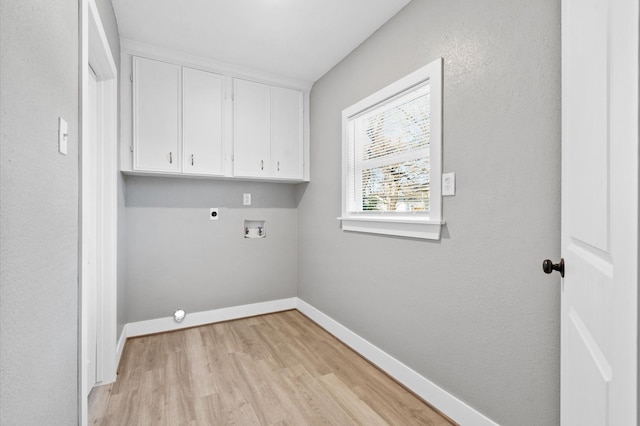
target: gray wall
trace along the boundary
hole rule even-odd
[[[311,183],[298,189],[299,209],[299,297],[305,300],[502,425],[559,425],[559,276],[545,276],[540,269],[543,258],[560,258],[560,1],[454,0],[415,0],[315,84],[311,94]],[[457,195],[444,199],[443,210],[447,223],[442,240],[435,242],[343,232],[339,227],[341,188],[341,110],[438,57],[444,57],[444,172],[457,172]]]
[[[118,69],[120,68],[120,46],[119,33],[116,19],[111,0],[95,0],[99,15],[106,34],[113,58]]]
[[[292,297],[296,296],[297,272],[297,215],[295,186],[284,184],[221,181],[199,179],[147,177],[127,176],[126,181],[126,254],[127,258],[125,300],[125,322],[130,322],[171,316],[176,308],[184,308],[188,313]],[[266,220],[267,237],[263,239],[244,239],[243,232],[245,220]],[[219,207],[219,221],[208,220],[210,207]],[[252,207],[242,206],[242,193],[252,193]]]
[[[0,425],[75,425],[78,420],[77,370],[78,276],[78,108],[78,1],[1,0],[0,5],[0,129],[1,135],[0,158],[0,263]],[[58,116],[68,121],[70,134],[68,156],[57,153]]]

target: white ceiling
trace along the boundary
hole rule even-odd
[[[121,38],[133,40],[202,57],[216,61],[311,83],[317,80],[365,40],[411,0],[126,0],[112,0]]]

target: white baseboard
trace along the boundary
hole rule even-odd
[[[117,345],[117,366],[119,364],[126,338],[164,332],[230,320],[294,309],[298,310],[403,385],[456,422],[462,425],[497,426],[499,425],[427,379],[412,369],[334,320],[311,305],[298,298],[292,298],[192,313],[188,313],[184,321],[177,324],[172,317],[129,323],[125,325]]]
[[[125,324],[117,342],[116,353],[116,374],[119,367],[124,348],[127,338],[127,325],[129,324]]]
[[[497,426],[497,424],[459,399],[444,390],[399,361],[312,306],[298,298],[296,308],[301,312],[379,368],[456,422],[462,425]]]

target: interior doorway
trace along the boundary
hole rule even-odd
[[[81,94],[80,193],[80,277],[79,290],[80,296],[78,373],[79,423],[83,425],[87,424],[88,414],[87,398],[94,385],[114,382],[116,375],[116,357],[117,223],[117,152],[117,69],[94,0],[81,0],[81,49],[80,54]]]

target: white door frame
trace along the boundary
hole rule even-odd
[[[101,312],[98,322],[100,329],[97,333],[99,340],[97,347],[102,349],[99,357],[101,361],[99,368],[101,383],[106,384],[115,381],[116,376],[117,290],[117,173],[118,169],[117,106],[117,70],[101,20],[94,0],[79,0],[80,14],[80,59],[79,63],[81,103],[80,184],[80,198],[79,301],[79,335],[78,372],[79,424],[86,425],[88,421],[88,409],[87,396],[90,391],[87,384],[87,344],[88,330],[87,326],[88,310],[87,292],[82,278],[82,237],[85,232],[82,223],[82,204],[83,168],[89,166],[82,164],[82,145],[90,140],[88,133],[88,115],[91,110],[88,100],[88,67],[91,66],[97,76],[98,108],[98,134],[101,163],[98,167],[99,196],[100,216],[98,259],[100,276],[98,280],[101,284],[99,289],[101,305],[96,311]]]

